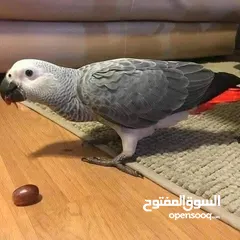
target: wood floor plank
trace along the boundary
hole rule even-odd
[[[169,213],[173,212],[180,213],[185,211],[180,207],[164,207],[149,213],[142,210],[145,199],[155,199],[161,196],[177,199],[174,195],[147,179],[140,179],[129,176],[115,169],[100,167],[81,162],[81,157],[95,155],[106,155],[93,147],[82,147],[81,140],[67,131],[36,113],[22,106],[18,110],[13,106],[8,107],[0,100],[0,216],[0,239],[13,240],[42,240],[109,239],[200,239],[240,239],[239,231],[218,220],[196,219],[191,220],[187,219],[175,220],[169,218]],[[43,197],[41,202],[32,206],[21,208],[15,206],[12,202],[11,195],[15,188],[28,183],[32,183],[38,186]],[[202,213],[201,209],[194,212]]]

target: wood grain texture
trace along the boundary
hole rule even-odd
[[[44,239],[48,240],[103,239],[182,239],[186,240],[191,239],[240,239],[240,233],[236,230],[218,220],[181,219],[176,221],[167,216],[172,212],[184,212],[181,207],[163,207],[150,213],[144,212],[142,208],[145,199],[155,199],[161,196],[173,199],[178,199],[177,197],[147,179],[140,179],[129,176],[115,169],[91,165],[80,161],[81,157],[93,155],[104,156],[99,150],[89,147],[82,148],[80,140],[72,134],[36,113],[22,106],[18,110],[13,106],[8,107],[0,100],[0,210],[0,240],[31,240]],[[15,207],[10,196],[17,187],[28,183],[32,183],[38,186],[43,197],[42,201],[35,205],[27,207]]]

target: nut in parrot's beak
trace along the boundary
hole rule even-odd
[[[12,103],[18,102],[22,102],[22,101],[26,100],[26,99],[22,90],[18,88],[18,86],[13,82],[8,83],[10,82],[5,77],[2,81],[0,87],[0,93],[3,100],[9,105]]]

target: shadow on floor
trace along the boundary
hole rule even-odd
[[[158,153],[162,154],[166,153],[181,152],[187,150],[193,150],[198,148],[202,146],[229,144],[233,142],[238,142],[237,137],[233,132],[224,131],[219,133],[210,132],[203,130],[196,130],[173,128],[163,129],[159,131],[151,137],[141,140],[138,145],[137,154],[138,156],[145,155],[153,155]],[[29,157],[52,156],[69,156],[86,157],[93,156],[92,149],[84,147],[82,147],[79,141],[74,141],[66,142],[57,142],[46,146],[32,153]],[[98,157],[104,156],[100,151]]]

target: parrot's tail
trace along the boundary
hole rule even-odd
[[[215,73],[215,77],[214,80],[219,81],[223,83],[226,83],[228,88],[233,88],[238,86],[236,85],[240,85],[240,77],[236,76],[236,75],[224,72],[218,72],[220,73]]]
[[[190,113],[194,114],[198,114],[202,112],[206,111],[212,108],[217,104],[234,102],[239,101],[240,101],[240,78],[232,74],[227,73],[223,72],[218,72],[220,73],[215,73],[215,76],[212,82],[204,96],[199,106],[192,112]]]

